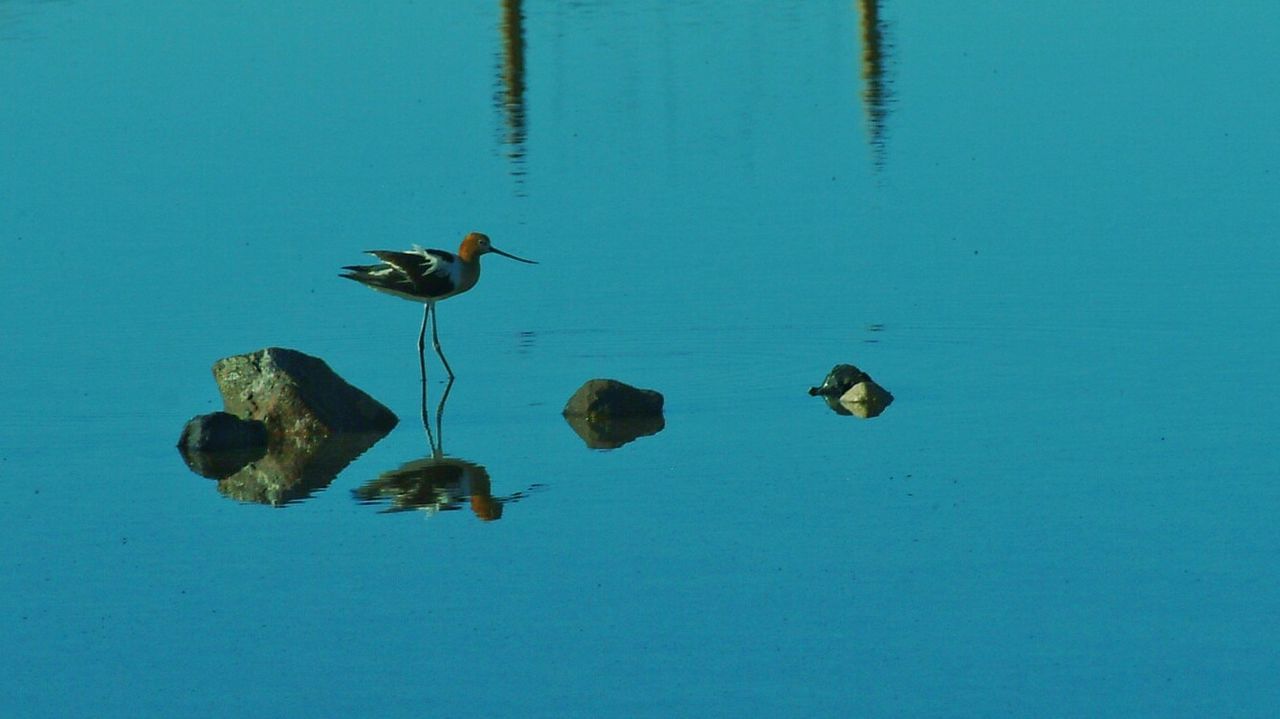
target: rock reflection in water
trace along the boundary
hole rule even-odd
[[[656,434],[665,428],[665,421],[663,415],[601,419],[581,416],[565,415],[565,420],[590,449],[616,449],[638,438]]]
[[[180,446],[179,451],[189,469],[200,476],[217,480],[223,480],[237,473],[247,465],[265,457],[267,451],[265,447],[244,448],[205,452],[193,450]]]
[[[318,491],[326,488],[345,467],[384,436],[384,433],[340,434],[305,442],[285,440],[273,443],[262,456],[237,467],[227,464],[228,453],[194,453],[184,456],[192,470],[210,476],[201,468],[217,467],[218,492],[237,501],[280,506],[305,500]]]

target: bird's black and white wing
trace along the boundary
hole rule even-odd
[[[348,272],[341,276],[361,283],[373,289],[395,295],[413,301],[421,302],[448,295],[454,286],[454,267],[458,260],[453,253],[440,250],[425,250],[415,247],[413,251],[372,250],[367,252],[380,260],[382,264],[349,266],[342,268]]]

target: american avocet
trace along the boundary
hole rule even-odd
[[[471,231],[462,241],[457,253],[436,249],[425,249],[415,245],[410,251],[371,250],[366,252],[380,259],[381,264],[349,266],[342,268],[348,272],[341,276],[361,283],[375,290],[424,304],[424,314],[418,342],[420,361],[425,381],[425,334],[428,318],[432,318],[432,333],[433,345],[452,381],[454,375],[440,347],[437,329],[435,303],[466,291],[473,287],[480,277],[480,256],[491,252],[517,261],[532,264],[537,262],[509,254],[492,246],[489,237],[481,233]]]

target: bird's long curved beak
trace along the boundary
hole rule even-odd
[[[525,263],[532,264],[538,264],[538,262],[531,260],[519,257],[490,246],[489,251],[514,260]]]

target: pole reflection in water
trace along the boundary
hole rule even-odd
[[[352,491],[356,500],[364,504],[390,503],[383,513],[391,513],[418,510],[431,514],[469,507],[476,517],[485,522],[501,519],[505,504],[517,502],[543,486],[536,484],[523,491],[505,497],[493,496],[490,477],[484,466],[467,460],[444,456],[442,420],[445,405],[453,385],[453,380],[449,381],[436,410],[434,432],[429,418],[425,376],[423,382],[421,416],[431,455],[408,462],[396,469],[384,472],[379,477]]]
[[[505,128],[500,141],[507,157],[512,163],[511,173],[517,183],[517,194],[522,194],[526,156],[527,122],[525,104],[525,44],[523,26],[522,0],[502,0],[500,27],[502,47],[498,87],[495,93],[495,103],[502,117]]]
[[[864,82],[862,97],[872,157],[876,169],[882,168],[886,161],[886,123],[892,98],[890,87],[891,81],[886,77],[887,47],[885,39],[885,25],[880,18],[880,0],[855,0],[859,12],[862,45],[861,76]]]

